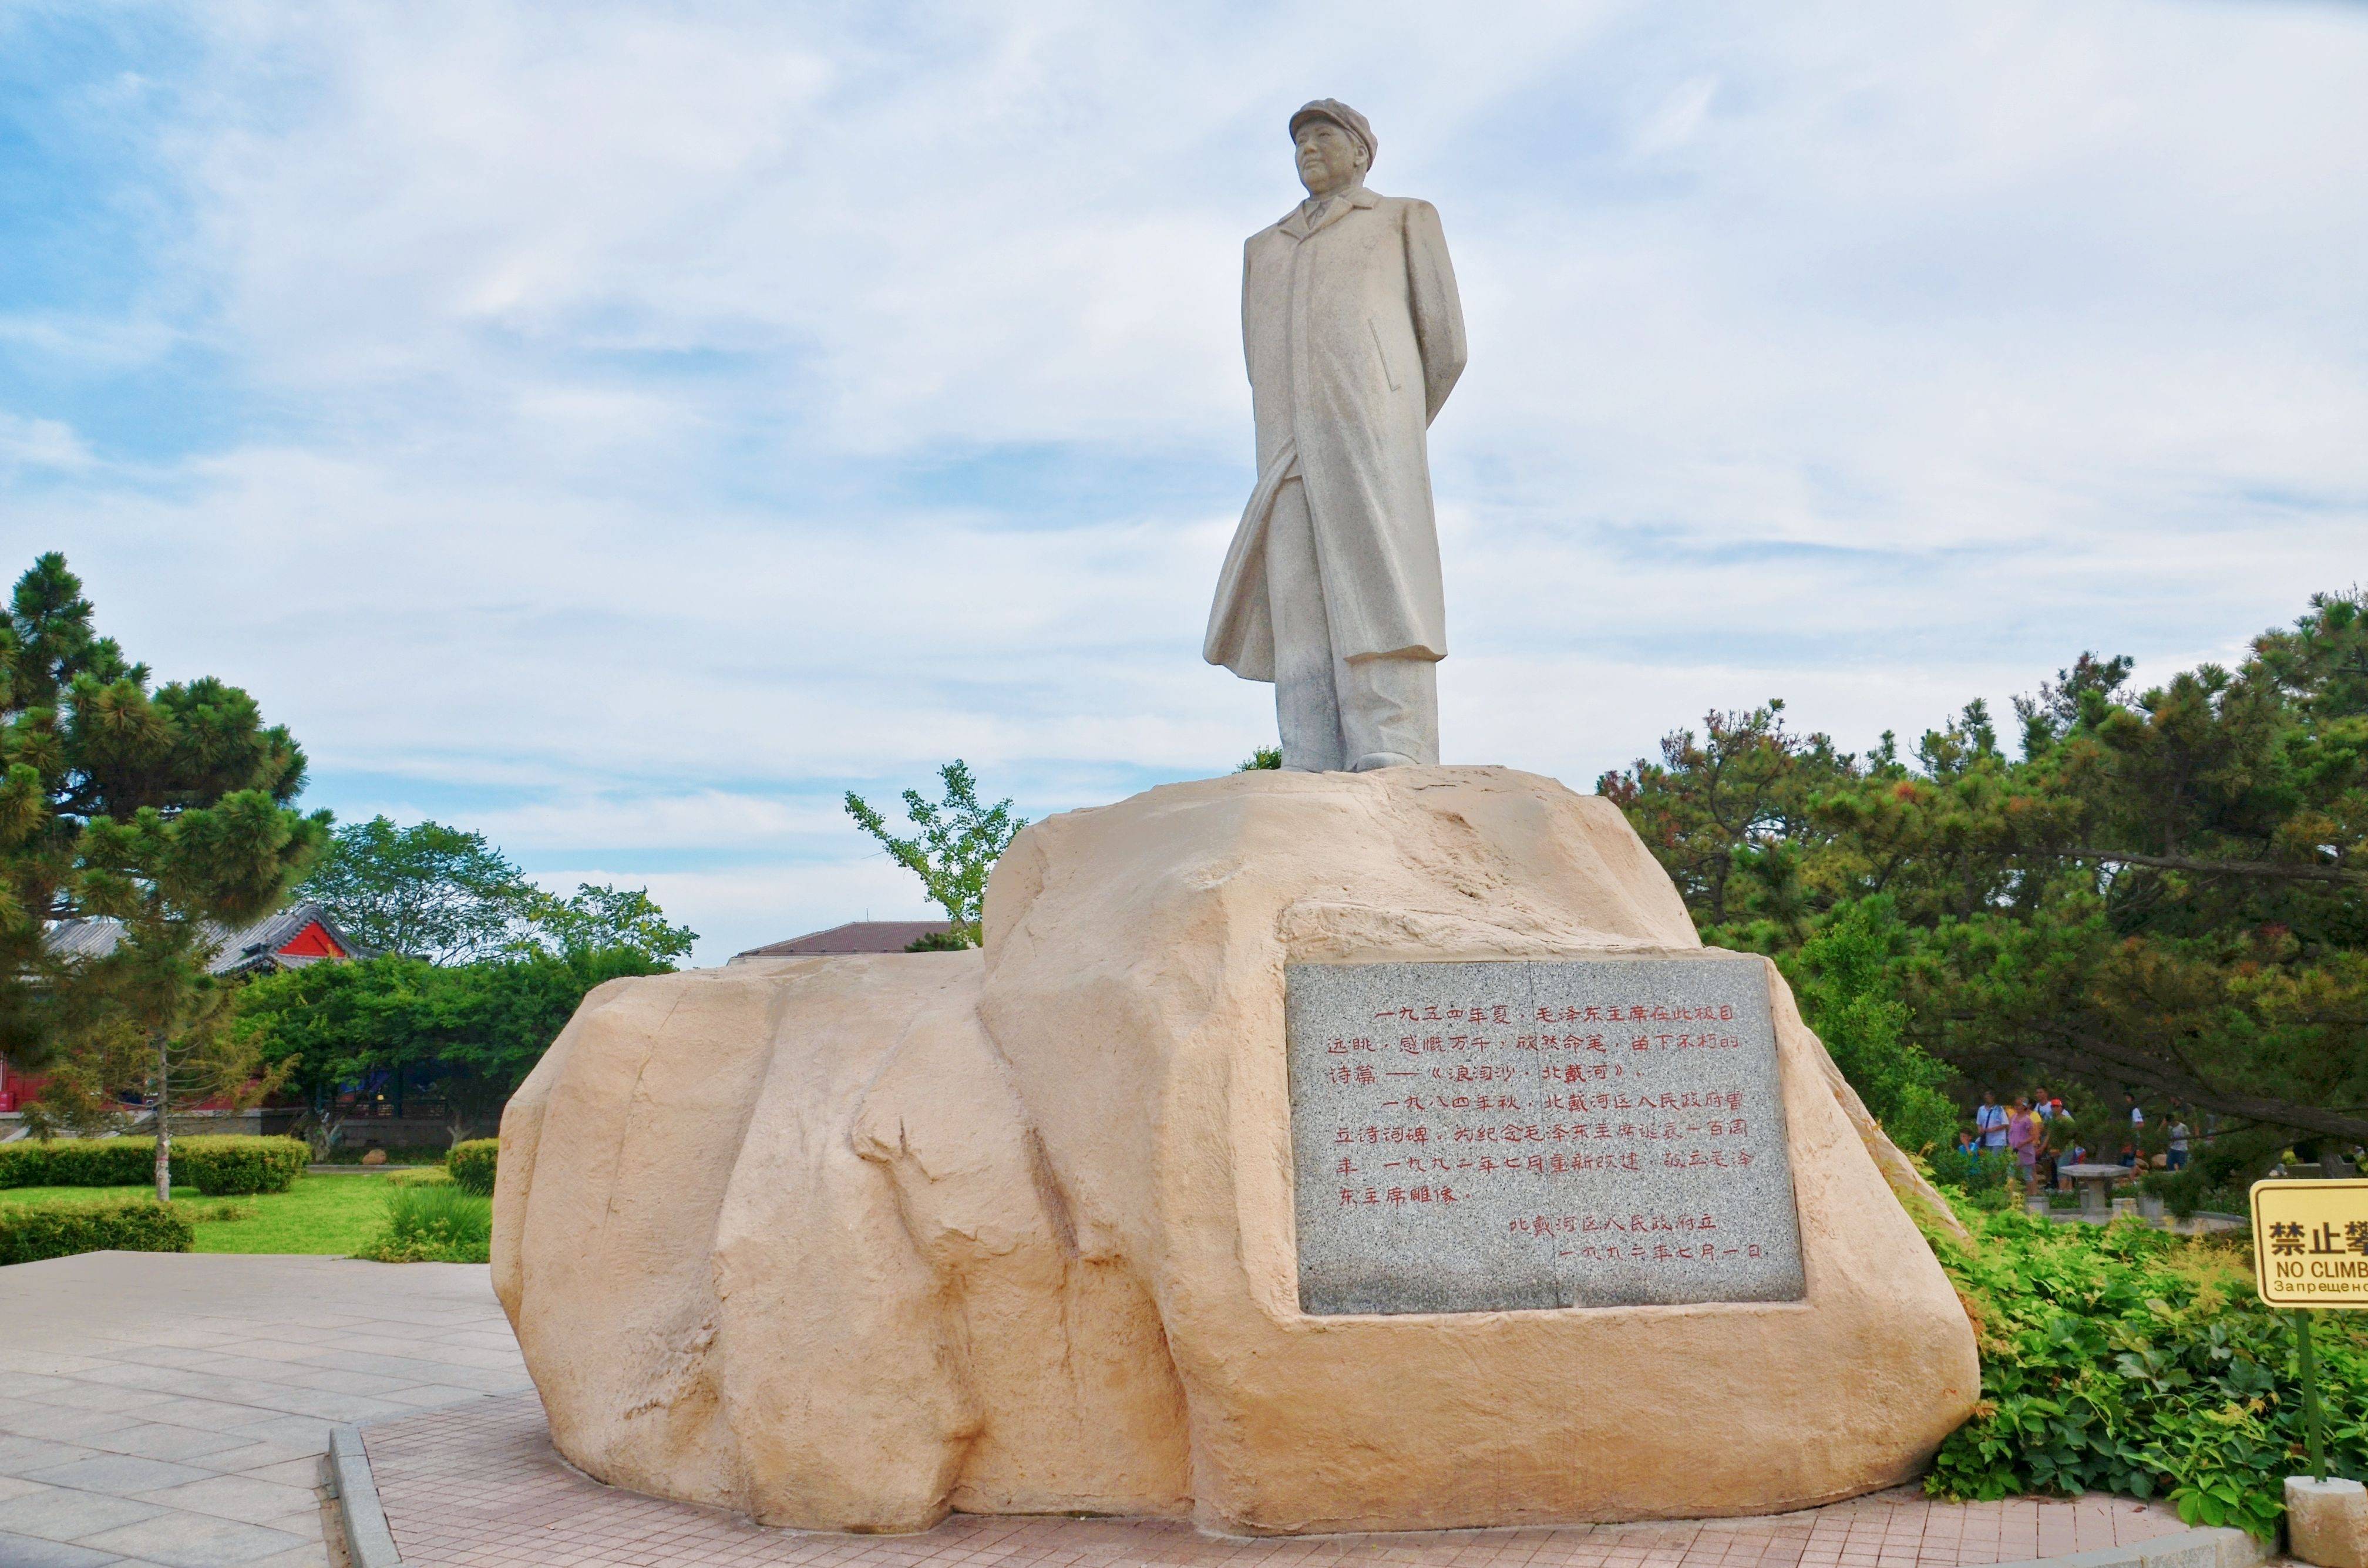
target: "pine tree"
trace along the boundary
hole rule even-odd
[[[27,1068],[50,1074],[36,1111],[43,1126],[85,1127],[120,1118],[120,1095],[142,1092],[155,1104],[157,1198],[168,1199],[171,1107],[212,1094],[258,1092],[271,1078],[222,1030],[222,984],[207,971],[222,927],[245,924],[279,905],[326,837],[328,817],[291,808],[303,781],[304,757],[284,727],[267,726],[247,693],[210,677],[151,689],[151,672],[92,629],[93,608],[61,554],[47,553],[17,581],[0,635],[0,1046]],[[65,952],[48,938],[58,922],[116,921],[120,937],[102,958]]]
[[[1678,885],[1707,942],[1774,953],[1799,983],[1804,1009],[1870,1103],[1885,1102],[1907,1143],[1923,1136],[1927,1059],[1962,1074],[1966,1086],[2032,1082],[2087,1088],[2094,1105],[2118,1108],[2127,1094],[2214,1117],[2215,1181],[2264,1167],[2289,1137],[2296,1149],[2368,1145],[2368,592],[2320,593],[2293,627],[2265,631],[2236,667],[2204,664],[2142,691],[2130,689],[2131,660],[2086,653],[2012,708],[2021,729],[2019,760],[2007,755],[1987,705],[1976,701],[1915,743],[1909,763],[1893,735],[1863,761],[1782,737],[1770,710],[1711,722],[1704,744],[1680,731],[1650,760],[1601,782]]]

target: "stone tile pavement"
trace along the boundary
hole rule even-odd
[[[552,1449],[539,1402],[529,1392],[362,1427],[381,1504],[406,1568],[732,1568],[792,1564],[824,1568],[1965,1568],[2117,1546],[2180,1532],[2184,1527],[2167,1507],[2107,1497],[1962,1505],[1931,1502],[1909,1487],[1803,1513],[1749,1519],[1638,1525],[1245,1540],[1201,1536],[1185,1521],[955,1517],[922,1536],[855,1536],[769,1529],[721,1511],[647,1498],[599,1485],[566,1465]]]
[[[338,1258],[105,1253],[0,1268],[0,1568],[108,1568],[115,1564],[188,1568],[326,1568],[332,1560],[318,1481],[330,1426],[412,1415],[530,1387],[483,1266],[384,1265]]]
[[[2182,1528],[2163,1506],[2103,1497],[1961,1506],[1933,1503],[1908,1489],[1779,1517],[1670,1524],[1255,1540],[1204,1538],[1182,1521],[957,1517],[924,1536],[862,1537],[768,1529],[721,1512],[601,1487],[558,1459],[484,1267],[384,1265],[330,1258],[104,1254],[0,1268],[0,1568],[323,1568],[336,1562],[317,1482],[332,1424],[360,1423],[384,1509],[407,1568],[677,1568],[795,1563],[818,1568],[1966,1568],[2133,1543]]]

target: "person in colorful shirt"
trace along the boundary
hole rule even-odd
[[[2045,1140],[2044,1126],[2025,1098],[2017,1096],[2009,1114],[2006,1133],[2007,1146],[2019,1165],[2026,1187],[2034,1181],[2037,1160]]]

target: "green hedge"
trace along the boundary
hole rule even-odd
[[[456,1183],[465,1190],[483,1196],[490,1196],[495,1186],[499,1139],[478,1139],[461,1142],[454,1145],[447,1155],[446,1164]]]
[[[125,1138],[98,1140],[26,1140],[0,1145],[0,1187],[107,1187],[141,1185],[153,1179],[154,1150],[153,1138]]]
[[[0,1187],[112,1187],[146,1185],[154,1179],[154,1141],[150,1137],[124,1137],[116,1139],[25,1141],[0,1145]],[[174,1141],[171,1161],[173,1181],[208,1195],[233,1196],[287,1191],[309,1163],[308,1146],[297,1139],[226,1136],[182,1136]]]
[[[188,1253],[193,1245],[194,1224],[186,1212],[147,1200],[99,1203],[61,1199],[46,1202],[0,1205],[0,1266],[105,1250]]]
[[[199,1136],[175,1140],[173,1151],[176,1181],[186,1180],[207,1196],[242,1196],[287,1192],[310,1164],[310,1148],[301,1140],[276,1137]]]

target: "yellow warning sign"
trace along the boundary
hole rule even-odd
[[[2305,1308],[2368,1308],[2368,1179],[2339,1180],[2264,1180],[2250,1189],[2257,1287],[2263,1301],[2273,1306]]]

